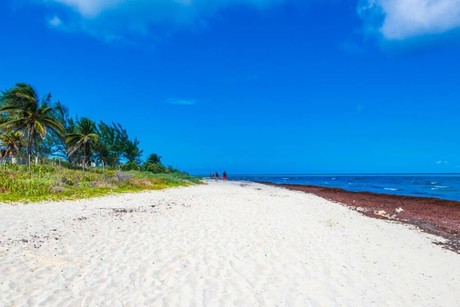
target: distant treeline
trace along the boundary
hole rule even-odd
[[[84,169],[93,164],[103,167],[118,168],[125,170],[144,170],[156,173],[168,173],[177,171],[171,167],[166,167],[162,165],[160,156],[154,153],[150,154],[144,163],[141,158],[143,152],[139,146],[139,139],[129,137],[127,130],[117,123],[96,122],[85,117],[80,118],[71,116],[67,108],[59,101],[53,102],[51,93],[42,98],[31,85],[24,83],[19,83],[12,88],[2,92],[0,96],[0,159],[6,163],[20,163],[29,165],[49,162],[66,164],[70,166],[80,167]]]

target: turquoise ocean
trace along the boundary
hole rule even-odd
[[[248,181],[261,181],[279,184],[295,184],[319,186],[323,187],[340,188],[348,191],[359,192],[370,192],[384,194],[433,198],[460,201],[460,174],[360,174],[333,174],[311,175],[292,175],[287,174],[283,175],[239,175],[229,176],[229,179]]]

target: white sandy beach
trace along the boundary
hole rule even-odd
[[[251,183],[230,182],[205,185],[52,204],[0,205],[0,306],[302,306],[460,306],[460,256],[431,243],[439,239],[408,226],[369,218],[347,208],[312,195]]]

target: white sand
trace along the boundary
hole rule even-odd
[[[63,203],[13,206],[0,205],[0,306],[50,306],[262,306],[460,306],[460,256],[433,244],[435,238],[408,226],[368,218],[346,208],[312,195],[254,184],[212,183],[208,185]],[[133,213],[114,212],[113,208],[136,209]]]

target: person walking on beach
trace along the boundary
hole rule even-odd
[[[217,183],[219,179],[219,174],[217,171],[215,174],[215,179]]]
[[[227,175],[226,171],[224,171],[222,177],[224,182],[228,181],[227,180]]]

